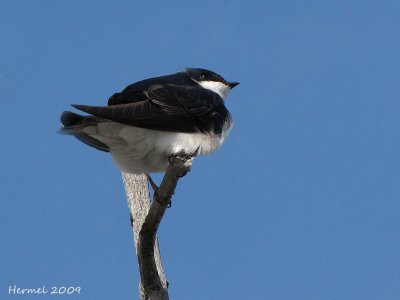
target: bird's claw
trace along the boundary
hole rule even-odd
[[[191,159],[198,155],[199,154],[200,146],[193,151],[194,152],[187,153],[183,150],[182,150],[175,154],[170,155],[168,158],[170,164],[172,164],[174,159],[187,160]]]

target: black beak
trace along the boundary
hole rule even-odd
[[[227,83],[228,85],[231,89],[240,84],[238,83],[240,82],[229,82]]]

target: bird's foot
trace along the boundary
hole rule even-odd
[[[169,156],[168,159],[170,164],[172,164],[174,160],[174,159],[187,160],[191,159],[198,155],[199,154],[200,146],[193,151],[194,152],[187,153],[183,150],[180,151],[176,153]]]
[[[199,154],[200,147],[199,147],[194,150],[194,151],[190,153],[186,153],[186,152],[182,150],[179,152],[168,157],[169,163],[172,165],[178,163],[184,164],[184,165],[189,161],[190,161],[190,165],[193,158]],[[184,177],[190,170],[190,166],[187,168],[187,171],[184,171],[176,176],[179,178]]]

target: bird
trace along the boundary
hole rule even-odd
[[[60,133],[73,136],[82,142],[100,151],[109,152],[117,168],[121,171],[127,173],[142,173],[147,174],[165,172],[169,165],[169,158],[180,153],[184,153],[188,155],[207,155],[218,149],[223,143],[233,125],[232,117],[225,105],[225,100],[229,91],[240,83],[229,82],[220,75],[210,70],[199,68],[186,68],[181,71],[173,74],[146,79],[131,84],[121,91],[114,94],[109,98],[107,106],[96,106],[71,104],[71,106],[90,115],[82,115],[69,111],[64,111],[60,117],[61,124]]]

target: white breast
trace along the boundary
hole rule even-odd
[[[110,152],[116,165],[121,171],[131,173],[143,173],[162,172],[166,170],[169,164],[168,157],[179,152],[192,153],[198,149],[200,155],[206,155],[216,150],[223,142],[231,127],[231,125],[227,123],[221,134],[189,133],[180,133],[159,131],[129,126],[113,122],[98,123],[96,129],[92,127],[88,133],[93,137],[110,146]]]

